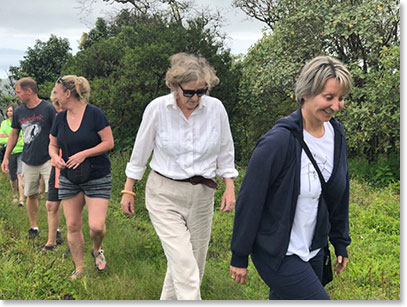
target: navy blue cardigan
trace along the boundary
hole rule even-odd
[[[244,268],[248,266],[248,256],[252,254],[263,259],[274,269],[278,268],[287,251],[300,188],[300,168],[302,147],[290,130],[296,130],[303,134],[303,122],[300,108],[288,116],[278,120],[274,127],[259,139],[251,158],[237,198],[232,241],[231,246],[232,253],[231,266]],[[326,246],[328,237],[334,247],[336,256],[348,257],[346,247],[350,244],[348,215],[349,205],[349,184],[346,145],[343,125],[334,118],[330,120],[334,130],[335,137],[334,148],[334,167],[325,191],[324,197],[320,197],[316,226],[310,250],[314,250]]]

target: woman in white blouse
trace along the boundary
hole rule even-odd
[[[161,241],[167,260],[167,270],[161,295],[162,300],[178,299],[193,300],[201,299],[200,288],[210,236],[216,183],[213,179],[221,176],[227,185],[220,204],[223,212],[233,211],[235,203],[234,180],[238,173],[234,165],[234,148],[227,113],[220,100],[206,95],[208,91],[219,83],[214,69],[204,58],[184,53],[179,53],[171,56],[171,65],[166,75],[166,84],[172,90],[170,94],[154,99],[146,108],[139,128],[130,160],[126,168],[126,181],[121,202],[123,212],[130,215],[134,214],[134,195],[133,188],[136,182],[143,177],[149,157],[153,153],[150,165],[151,169],[146,186],[146,205],[153,225]]]

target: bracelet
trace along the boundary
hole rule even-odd
[[[122,194],[128,194],[133,196],[134,198],[136,195],[136,193],[131,191],[126,190],[122,190],[121,193]]]

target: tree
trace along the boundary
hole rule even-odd
[[[91,46],[92,44],[102,40],[107,39],[109,35],[107,22],[102,18],[98,18],[95,25],[95,28],[93,29],[88,33],[83,33],[79,46],[79,49],[85,49]]]
[[[6,110],[7,106],[12,103],[18,103],[18,99],[15,96],[14,90],[12,86],[9,84],[5,83],[4,85],[0,79],[0,114],[3,118],[4,116],[3,110]]]
[[[301,1],[287,0],[251,0],[243,1],[235,0],[234,5],[253,17],[266,23],[270,29],[270,33],[265,33],[263,39],[252,48],[243,63],[243,75],[239,94],[241,103],[246,104],[255,111],[253,115],[244,117],[248,123],[242,123],[242,129],[249,127],[251,119],[255,119],[257,124],[253,128],[245,131],[248,137],[256,139],[271,127],[275,119],[286,115],[293,105],[295,81],[302,66],[313,57],[323,54],[337,57],[348,66],[354,79],[355,89],[346,101],[347,107],[338,116],[346,127],[350,155],[362,155],[372,159],[379,154],[399,150],[399,120],[394,119],[400,117],[399,72],[400,20],[398,1],[332,0]],[[259,119],[258,115],[262,107],[271,121],[267,125],[266,120]],[[387,89],[378,91],[379,84]],[[253,144],[253,139],[248,139],[247,143]],[[247,149],[247,144],[243,143],[243,147]],[[371,122],[373,118],[380,121]],[[382,105],[386,100],[386,108]]]
[[[196,17],[182,18],[182,24],[173,14],[172,10],[163,11],[159,14],[143,13],[137,10],[123,9],[112,22],[107,23],[106,34],[95,39],[91,39],[67,64],[63,70],[64,74],[72,74],[83,75],[90,81],[92,89],[91,102],[102,108],[106,113],[112,126],[115,142],[117,149],[131,149],[146,105],[152,100],[158,96],[170,93],[165,84],[165,75],[168,68],[170,56],[178,52],[188,52],[204,56],[214,66],[221,81],[220,85],[214,89],[213,93],[222,100],[226,108],[236,102],[236,93],[237,85],[236,79],[231,79],[229,74],[233,61],[230,51],[223,49],[222,37],[216,29],[208,26],[213,21],[205,14],[201,14]],[[96,33],[100,30],[94,29],[89,32]]]
[[[254,0],[234,0],[233,3],[234,6],[241,9],[243,12],[249,16],[267,24],[267,25],[272,31],[275,23],[280,20],[280,12],[283,8],[279,1],[275,0],[264,1]]]
[[[52,34],[50,38],[47,42],[44,42],[37,40],[33,48],[29,47],[22,61],[20,61],[20,66],[11,66],[9,70],[10,74],[9,78],[14,82],[23,77],[29,76],[33,78],[37,83],[39,87],[39,96],[48,98],[51,88],[51,83],[53,84],[60,75],[62,67],[68,60],[71,55],[69,51],[71,50],[68,39],[64,38],[59,38]]]
[[[109,3],[114,3],[114,2],[122,4],[128,4],[132,6],[134,11],[142,15],[148,14],[153,16],[157,14],[160,15],[162,10],[170,10],[172,14],[178,21],[183,21],[180,14],[180,10],[184,11],[190,9],[192,5],[191,1],[175,0],[101,0]],[[88,2],[95,2],[99,0],[83,0],[81,1],[83,5]]]
[[[352,99],[346,102],[347,105],[339,115],[339,119],[345,124],[345,128],[351,134],[348,137],[348,146],[352,151],[366,156],[371,159],[375,158],[380,154],[399,153],[400,149],[400,46],[394,46],[390,48],[383,47],[378,56],[378,69],[373,69],[365,75],[359,66],[352,68],[353,74],[363,78],[363,87],[355,87],[352,93]]]

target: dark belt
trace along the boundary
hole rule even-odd
[[[176,179],[170,178],[159,173],[160,172],[155,171],[157,174],[168,179],[175,181],[184,182],[188,182],[192,184],[193,185],[202,184],[210,188],[215,189],[217,188],[217,184],[214,180],[206,178],[205,178],[202,176],[195,176],[185,179]]]

